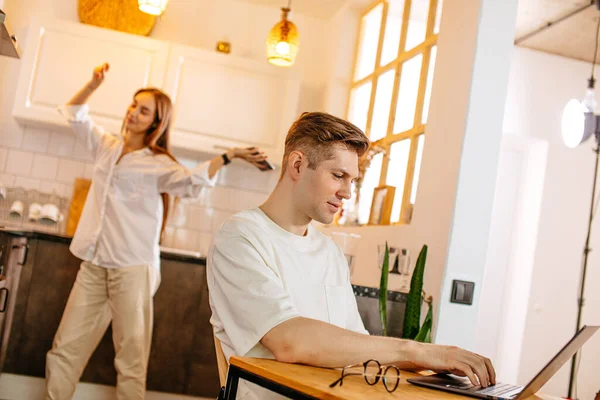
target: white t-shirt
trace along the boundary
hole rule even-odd
[[[367,334],[359,314],[350,282],[347,261],[339,247],[333,241],[309,224],[306,236],[299,236],[285,230],[274,222],[259,208],[238,213],[225,222],[215,236],[207,261],[207,277],[212,314],[211,321],[216,337],[221,341],[224,353],[228,360],[232,355],[266,358],[274,358],[273,354],[259,342],[263,336],[274,327],[289,319],[300,316],[327,322],[352,331]],[[253,386],[247,385],[240,381],[238,395],[239,399],[278,398]]]

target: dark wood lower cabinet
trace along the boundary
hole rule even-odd
[[[162,260],[162,279],[161,284],[154,298],[155,321],[148,373],[148,389],[169,392],[190,394],[216,398],[220,387],[211,325],[209,321],[210,313],[205,266],[187,264],[178,261]],[[193,369],[194,365],[201,365],[204,369],[204,373],[198,376]]]
[[[158,391],[209,397],[216,397],[220,388],[210,321],[210,312],[204,265],[182,261],[163,259],[161,269],[161,284],[154,298],[154,328],[147,380],[147,389]],[[50,348],[67,300],[79,269],[80,261],[69,252],[68,243],[37,239],[29,239],[30,253],[21,275],[17,302],[3,372],[45,377],[45,355]],[[111,328],[109,327],[83,373],[81,381],[112,385],[116,385],[116,372],[114,368],[114,353]]]

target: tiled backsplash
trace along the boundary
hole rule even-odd
[[[19,127],[7,125],[13,129],[22,130],[14,135],[12,139],[20,136],[22,140],[5,140],[12,135],[2,132],[0,144],[0,183],[6,187],[22,187],[26,189],[35,189],[45,193],[54,193],[71,199],[74,180],[78,177],[91,178],[93,166],[92,157],[74,135],[31,127]],[[177,210],[172,210],[162,245],[169,247],[197,251],[205,256],[211,241],[213,232],[219,228],[223,221],[236,212],[258,205],[264,201],[278,180],[279,170],[265,172],[236,161],[220,169],[216,187],[204,189],[199,198],[192,200],[182,200]],[[190,169],[206,159],[191,159],[189,156],[178,160]]]

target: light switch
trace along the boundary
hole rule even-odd
[[[451,298],[450,302],[471,305],[473,301],[474,286],[474,282],[465,281],[457,280],[453,280]]]

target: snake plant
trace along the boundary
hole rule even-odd
[[[380,281],[379,302],[379,306],[380,316],[382,324],[383,330],[383,336],[387,336],[387,299],[388,289],[387,291],[388,283],[389,259],[389,251],[387,241],[386,244],[382,268],[382,272]]]
[[[431,342],[432,317],[432,297],[424,295],[423,288],[423,280],[428,246],[424,245],[421,250],[412,276],[409,293],[407,299],[403,324],[403,338],[410,339],[422,342]],[[383,335],[387,337],[387,294],[389,266],[389,249],[386,241],[386,246],[382,268],[382,273],[380,282],[379,303],[380,316],[383,329]],[[429,307],[425,320],[420,326],[421,307],[423,300],[427,303]]]

